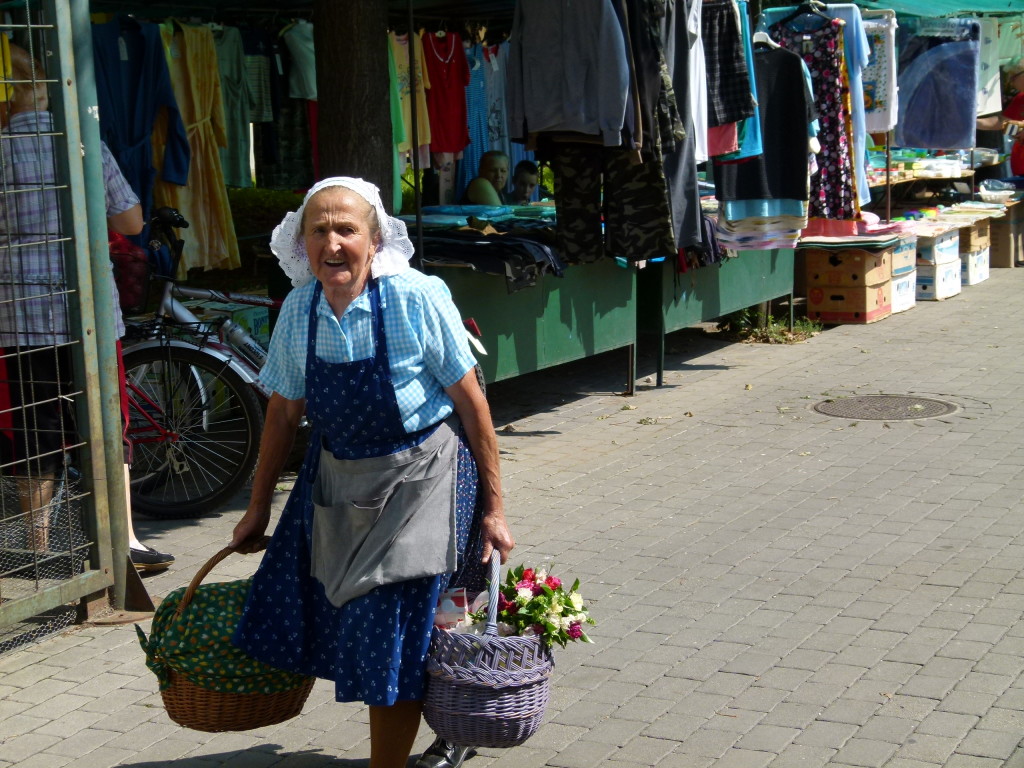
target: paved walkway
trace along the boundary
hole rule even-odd
[[[744,768],[807,766],[886,766],[890,768],[1021,768],[1024,727],[1024,512],[1024,414],[1019,397],[1024,381],[1024,270],[994,270],[992,279],[947,302],[926,304],[872,326],[833,328],[805,344],[784,347],[723,344],[686,331],[672,336],[665,388],[643,387],[633,400],[615,396],[626,355],[619,353],[491,387],[502,448],[509,511],[519,545],[514,561],[549,562],[562,576],[580,577],[600,625],[592,632],[598,644],[561,650],[547,722],[529,743],[512,751],[482,751],[469,766]],[[368,749],[365,707],[333,703],[329,685],[318,683],[301,717],[257,732],[214,735],[182,730],[167,719],[131,627],[86,627],[0,657],[0,768],[280,766],[365,766]],[[180,556],[173,571],[146,579],[155,598],[184,583],[200,564],[226,542],[238,507],[197,521],[141,524],[149,541]],[[814,403],[847,394],[921,394],[957,403],[960,412],[940,419],[882,423],[825,417],[809,410]],[[227,579],[254,569],[257,559],[236,557],[217,570]],[[424,727],[416,746],[430,743]]]

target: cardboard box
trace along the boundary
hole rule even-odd
[[[887,280],[877,284],[865,286],[808,286],[807,317],[828,324],[872,323],[883,319],[891,314],[891,281]]]
[[[988,246],[975,252],[961,255],[961,285],[966,286],[975,285],[988,279],[989,273],[990,252]]]
[[[1018,201],[1007,202],[1006,216],[991,220],[990,243],[990,268],[1014,268],[1018,261],[1024,260],[1024,202]]]
[[[973,224],[959,227],[959,250],[961,254],[974,253],[990,246],[991,221],[988,217],[976,220]]]
[[[227,316],[241,326],[263,346],[268,348],[270,336],[269,310],[265,307],[258,307],[233,303],[197,300],[185,302],[186,306],[198,317],[202,320],[208,320],[218,316]]]
[[[892,278],[891,285],[891,297],[892,313],[894,314],[911,309],[916,305],[916,290],[917,272],[914,270]]]
[[[891,276],[892,249],[880,250],[869,250],[857,248],[832,249],[806,248],[805,252],[807,283],[808,289],[817,286],[856,286],[875,285],[887,281]]]
[[[929,300],[942,300],[956,295],[961,292],[961,263],[958,257],[956,261],[935,265],[919,265],[917,270],[916,293],[916,300],[920,301]]]
[[[917,239],[916,235],[902,235],[898,244],[894,247],[891,259],[891,272],[893,278],[913,272],[916,268],[917,248]]]
[[[959,263],[959,229],[954,227],[943,232],[932,235],[918,235],[917,244],[917,265],[923,265],[947,264],[955,261]]]

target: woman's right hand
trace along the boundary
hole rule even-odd
[[[269,536],[264,535],[269,524],[270,516],[269,510],[265,511],[256,511],[249,509],[235,527],[229,547],[240,553],[249,554],[261,551],[266,548]]]

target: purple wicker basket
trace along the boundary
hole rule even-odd
[[[549,698],[550,678],[554,664],[550,649],[537,637],[498,637],[496,621],[501,556],[495,551],[491,564],[487,629],[483,636],[454,633],[434,628],[427,663],[428,678],[424,706],[424,718],[437,735],[459,746],[506,748],[522,744],[540,728]]]

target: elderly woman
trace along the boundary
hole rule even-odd
[[[439,594],[450,585],[482,586],[483,564],[495,548],[504,562],[514,543],[504,517],[495,433],[457,311],[443,282],[408,267],[413,250],[403,222],[386,215],[376,187],[360,179],[337,177],[316,183],[296,213],[289,213],[274,232],[271,245],[296,287],[285,301],[261,378],[272,390],[251,497],[246,513],[235,527],[231,545],[243,553],[260,549],[270,520],[270,501],[304,411],[313,427],[303,466],[253,582],[245,612],[234,641],[251,655],[277,667],[334,681],[337,701],[365,701],[370,707],[371,768],[405,767],[418,727],[425,682],[425,658]]]

